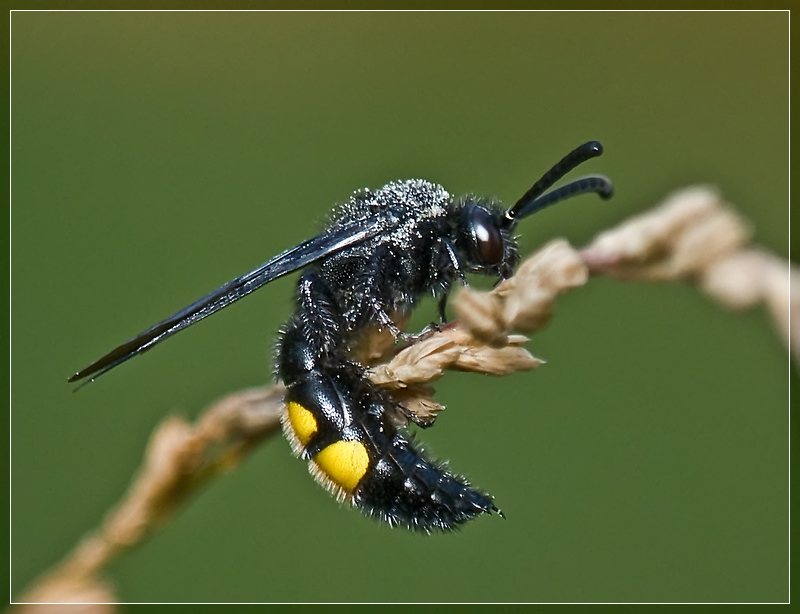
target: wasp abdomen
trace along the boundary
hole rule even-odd
[[[473,489],[461,478],[455,476],[443,467],[425,458],[420,450],[415,449],[410,441],[396,432],[392,437],[389,446],[364,478],[355,495],[355,504],[366,514],[377,517],[391,525],[403,525],[413,529],[430,530],[450,530],[482,513],[499,512],[490,497]]]
[[[284,334],[284,347],[281,353],[281,375],[288,384],[283,426],[296,454],[308,461],[311,475],[340,500],[350,502],[364,513],[393,525],[401,525],[420,530],[449,530],[482,513],[497,511],[490,497],[473,489],[462,479],[451,474],[445,467],[426,458],[396,427],[392,417],[396,409],[393,401],[385,391],[379,389],[352,363],[334,361],[325,356],[316,356],[297,334],[297,326],[290,326]]]

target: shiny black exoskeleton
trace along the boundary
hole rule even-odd
[[[362,190],[335,211],[323,233],[283,253],[253,271],[233,281],[125,343],[69,379],[93,379],[276,278],[301,268],[295,313],[282,331],[277,348],[276,375],[288,387],[283,427],[297,454],[308,460],[314,476],[341,499],[390,524],[425,530],[449,530],[480,514],[497,510],[489,496],[470,487],[466,481],[424,456],[399,427],[398,415],[410,416],[388,393],[370,382],[354,353],[365,334],[377,328],[388,329],[396,338],[403,336],[400,324],[423,295],[438,297],[442,320],[449,291],[456,280],[465,283],[467,272],[508,278],[519,259],[513,232],[518,221],[543,207],[580,193],[595,192],[606,198],[612,194],[611,183],[602,176],[590,176],[551,190],[552,185],[577,165],[603,152],[599,142],[589,142],[572,151],[549,171],[509,210],[475,196],[456,200],[440,186],[419,179],[391,183],[376,191]]]

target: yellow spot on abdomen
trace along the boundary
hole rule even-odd
[[[353,491],[367,471],[369,463],[368,453],[364,445],[357,441],[338,441],[323,449],[314,459],[318,467],[333,481],[347,491]]]
[[[297,438],[301,444],[306,445],[311,439],[317,431],[317,421],[311,412],[298,403],[292,401],[288,403],[287,411],[290,424]]]

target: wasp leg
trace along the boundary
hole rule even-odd
[[[449,293],[443,294],[438,303],[438,311],[440,319],[440,326],[447,324],[446,311],[446,307]]]
[[[469,285],[468,281],[464,273],[453,244],[451,240],[447,238],[440,238],[440,241],[444,247],[447,256],[449,261],[449,265],[455,274],[462,283],[462,285],[467,286]]]
[[[442,327],[439,323],[431,322],[420,331],[416,333],[410,333],[400,332],[399,339],[408,343],[415,343],[424,339],[432,335],[437,332],[441,331]]]
[[[328,286],[315,272],[305,272],[298,282],[296,312],[283,331],[279,341],[276,362],[276,374],[288,387],[301,375],[330,363],[340,365],[344,360],[341,338],[345,329],[345,324]]]
[[[416,333],[407,333],[401,330],[381,308],[379,305],[373,305],[373,309],[380,323],[388,329],[395,339],[409,344],[418,342],[441,330],[440,324],[432,322],[420,331]]]
[[[375,298],[370,298],[370,306],[380,325],[388,329],[395,339],[404,338],[405,333],[398,327],[388,314],[382,307],[379,300]]]
[[[421,417],[401,404],[397,404],[397,410],[401,417],[408,421],[412,422],[419,427],[424,429],[428,428],[434,424],[436,417],[432,415],[426,418]]]
[[[396,341],[402,341],[408,343],[414,343],[440,330],[439,324],[431,323],[418,333],[407,333],[398,327],[384,308],[384,302],[379,295],[373,293],[371,289],[385,287],[386,266],[382,264],[387,259],[387,250],[383,249],[377,251],[374,258],[375,265],[369,268],[369,273],[359,282],[367,289],[365,299],[378,323],[389,331]],[[456,258],[454,252],[452,257]]]
[[[386,267],[383,263],[388,259],[388,249],[379,249],[374,256],[374,265],[370,268],[368,273],[360,282],[366,290],[365,299],[378,323],[389,331],[396,340],[411,342],[416,340],[417,335],[409,334],[400,329],[384,308],[384,302],[381,296],[373,292],[372,289],[386,287]]]
[[[451,271],[461,282],[463,286],[470,286],[462,268],[454,246],[451,240],[447,238],[440,238],[439,241],[443,248],[443,252],[447,259],[446,270]],[[446,307],[449,296],[449,284],[441,297],[438,304],[438,311],[440,320],[439,325],[447,324]]]

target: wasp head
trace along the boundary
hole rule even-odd
[[[459,254],[461,267],[466,272],[497,276],[505,279],[511,275],[519,259],[516,240],[512,234],[512,228],[504,221],[505,211],[493,202],[480,200],[474,197],[466,197],[456,204],[456,218],[455,247]]]
[[[516,241],[512,233],[520,220],[546,207],[579,194],[594,192],[607,200],[613,193],[613,186],[605,176],[593,175],[577,179],[550,191],[552,186],[574,168],[586,161],[603,153],[602,145],[596,141],[590,141],[578,147],[564,157],[537,181],[514,206],[504,211],[495,204],[470,197],[463,199],[455,207],[458,218],[456,224],[456,246],[463,261],[462,265],[465,271],[499,276],[503,278],[510,276],[519,259]]]

